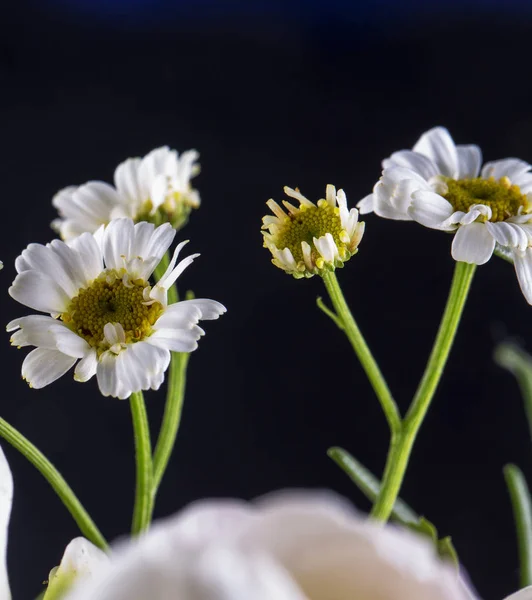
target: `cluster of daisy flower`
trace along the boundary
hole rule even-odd
[[[286,211],[271,198],[267,204],[274,214],[263,217],[264,246],[272,253],[274,264],[297,278],[307,277],[340,267],[356,252],[364,231],[364,223],[358,221],[359,214],[374,213],[383,218],[405,221],[415,221],[429,228],[453,233],[452,256],[456,261],[479,265],[486,263],[496,250],[512,259],[521,289],[528,303],[532,305],[532,165],[515,157],[482,164],[482,153],[477,145],[456,145],[446,128],[435,127],[422,135],[411,150],[399,150],[383,161],[383,172],[372,193],[357,203],[357,209],[348,210],[345,193],[327,185],[326,198],[314,204],[298,191],[285,187],[285,193],[299,203],[297,207],[287,201],[282,201]]]
[[[13,299],[38,312],[15,319],[7,325],[14,347],[33,347],[22,363],[22,376],[34,388],[43,388],[72,369],[75,381],[84,382],[96,376],[101,395],[132,400],[136,440],[137,484],[134,523],[138,512],[144,520],[132,534],[148,528],[158,484],[153,482],[157,452],[151,453],[147,416],[133,404],[141,391],[160,389],[172,359],[195,350],[203,331],[198,322],[219,318],[227,309],[215,300],[201,298],[176,301],[175,281],[199,254],[178,260],[187,240],[170,250],[177,234],[201,200],[190,181],[199,171],[198,154],[161,147],[140,158],[127,159],[116,168],[113,185],[96,180],[58,191],[52,202],[60,215],[51,225],[60,237],[47,244],[30,244],[15,261],[17,275],[8,291]],[[391,600],[474,600],[478,597],[463,573],[447,560],[440,544],[409,531],[368,521],[337,496],[304,492],[276,495],[250,504],[234,501],[201,502],[158,524],[139,539],[123,541],[106,553],[103,538],[70,490],[65,493],[61,477],[35,448],[0,417],[0,434],[22,451],[46,476],[58,494],[70,494],[65,503],[95,538],[76,538],[67,546],[60,565],[52,571],[43,600],[127,600],[152,598],[190,600],[342,600],[380,598]],[[366,227],[358,215],[373,212],[384,218],[417,222],[429,228],[454,233],[451,253],[456,262],[482,266],[496,251],[513,261],[524,297],[532,305],[532,166],[514,158],[485,163],[477,146],[456,146],[447,130],[439,126],[423,134],[412,150],[399,150],[383,161],[383,174],[371,193],[350,210],[343,190],[327,184],[325,197],[314,203],[297,189],[283,188],[289,200],[266,202],[273,214],[263,217],[263,245],[272,253],[272,263],[297,279],[322,276],[336,312],[319,305],[348,336],[389,419],[393,442],[382,482],[368,487],[376,488],[373,517],[386,522],[393,510],[415,437],[441,376],[468,289],[460,278],[435,346],[440,345],[434,365],[430,360],[422,380],[428,382],[403,419],[340,291],[334,272],[357,253]],[[14,483],[6,458],[0,448],[0,600],[11,599],[6,563],[7,537]],[[168,457],[177,433],[178,415],[170,415]],[[531,585],[506,600],[532,600]],[[397,521],[419,531],[419,516],[412,522]],[[344,469],[357,481],[356,466]]]
[[[175,150],[164,147],[152,151],[146,157],[128,159],[116,168],[114,187],[99,180],[65,188],[52,200],[61,217],[51,223],[63,239],[44,244],[30,244],[17,259],[15,265],[18,274],[9,290],[10,295],[19,302],[44,314],[20,317],[7,324],[8,331],[12,331],[11,343],[17,347],[34,346],[23,362],[22,375],[33,388],[41,388],[58,379],[75,365],[74,378],[84,383],[96,374],[101,394],[124,399],[137,391],[160,388],[170,361],[170,352],[192,352],[204,331],[197,325],[200,320],[216,319],[225,312],[224,306],[214,300],[202,299],[187,300],[168,305],[168,289],[199,254],[195,254],[177,262],[178,256],[186,241],[178,244],[168,267],[157,282],[149,281],[176,237],[176,229],[184,225],[191,208],[199,206],[199,194],[190,184],[191,177],[199,171],[196,151],[188,151],[179,156]]]

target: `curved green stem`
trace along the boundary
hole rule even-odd
[[[520,570],[520,583],[522,588],[532,585],[532,503],[529,490],[525,479],[522,472],[517,466],[511,464],[504,466],[504,474],[510,495],[516,528],[519,552]]]
[[[394,446],[390,447],[382,483],[381,491],[372,510],[372,516],[385,522],[389,517],[399,493],[404,477],[411,451],[421,425],[429,407],[440,379],[452,345],[468,294],[476,266],[457,261],[447,302],[436,339],[422,378],[412,402],[401,427],[400,432]]]
[[[190,354],[185,353],[172,353],[167,398],[161,428],[154,453],[153,464],[154,468],[153,493],[156,494],[169,461],[176,439],[181,419],[186,382],[186,371]]]
[[[63,477],[46,457],[28,440],[17,430],[0,417],[0,436],[14,447],[32,463],[47,481],[59,497],[74,519],[83,535],[100,549],[107,549],[107,542],[85,509]]]
[[[153,500],[153,470],[150,435],[146,409],[142,392],[131,393],[130,400],[134,435],[136,464],[136,488],[135,501],[132,525],[132,534],[138,534],[148,528],[151,520]]]
[[[345,332],[379,400],[388,422],[393,438],[401,428],[401,418],[398,409],[385,380],[363,336],[348,307],[334,272],[326,271],[322,276],[326,288],[336,312],[336,316],[342,324]]]

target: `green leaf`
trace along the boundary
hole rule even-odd
[[[532,439],[532,357],[518,345],[514,343],[504,342],[497,346],[494,353],[494,360],[500,366],[506,369],[514,375],[520,388],[523,399],[525,411],[527,417],[530,434]]]
[[[503,469],[512,504],[516,528],[519,552],[521,588],[532,585],[532,503],[528,486],[521,470],[516,465],[508,464]]]
[[[392,511],[391,518],[409,529],[429,538],[434,544],[439,555],[445,560],[450,560],[457,568],[459,564],[458,557],[449,536],[440,540],[436,527],[424,517],[417,514],[402,500],[398,497]],[[380,489],[381,483],[372,473],[347,451],[339,447],[333,447],[328,450],[327,454],[350,478],[371,502],[375,501]]]

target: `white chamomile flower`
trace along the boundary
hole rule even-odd
[[[58,192],[52,200],[54,207],[58,210],[60,217],[52,222],[52,227],[67,241],[85,232],[94,233],[101,225],[105,225],[115,218],[128,217],[136,221],[148,221],[158,224],[169,222],[174,228],[179,229],[185,224],[192,208],[199,208],[200,200],[199,192],[191,187],[190,179],[199,173],[198,154],[195,150],[186,151],[179,156],[177,151],[165,146],[154,150],[142,158],[129,158],[117,167],[114,174],[114,186],[100,181],[90,181],[80,186],[69,186]]]
[[[526,251],[532,239],[532,166],[516,157],[485,163],[481,169],[482,157],[480,148],[474,145],[455,145],[448,131],[441,127],[436,127],[423,134],[411,150],[399,150],[383,161],[383,174],[371,194],[358,203],[361,214],[373,212],[382,217],[399,220],[413,220],[427,227],[455,233],[452,245],[452,255],[455,260],[481,265],[489,260],[497,244],[516,256],[516,268],[521,287],[528,302],[532,304],[532,251]]]
[[[364,223],[358,221],[358,209],[348,210],[346,196],[343,190],[336,191],[334,185],[326,185],[326,199],[321,199],[315,204],[302,195],[298,189],[284,188],[286,195],[300,203],[298,207],[284,199],[283,204],[287,212],[273,199],[268,200],[267,204],[274,214],[263,217],[263,226],[264,246],[269,249],[273,256],[272,263],[297,278],[310,277],[324,270],[332,270],[336,267],[342,267],[344,262],[356,253],[364,232]]]
[[[203,319],[215,319],[226,311],[219,302],[206,299],[195,299],[167,305],[167,290],[198,254],[190,256],[176,264],[179,252],[186,242],[178,245],[166,272],[157,284],[150,286],[149,279],[177,234],[169,223],[158,227],[146,222],[135,223],[130,219],[116,219],[95,234],[84,233],[68,244],[57,239],[46,245],[30,244],[17,259],[15,264],[18,274],[9,290],[10,296],[24,305],[50,315],[34,315],[18,318],[8,324],[7,331],[15,331],[10,341],[15,347],[36,346],[23,361],[22,374],[32,387],[41,388],[61,377],[77,362],[73,378],[85,382],[96,374],[102,395],[126,398],[135,391],[159,388],[170,360],[170,352],[190,352],[196,349],[197,341],[205,332],[196,324]]]

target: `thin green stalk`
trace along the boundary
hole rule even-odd
[[[476,266],[457,261],[447,302],[436,339],[422,378],[410,407],[403,422],[395,447],[391,446],[389,451],[380,493],[372,510],[372,516],[379,520],[385,521],[389,518],[400,490],[404,477],[411,451],[421,425],[427,412],[444,369],[457,329],[469,291]]]
[[[142,392],[131,393],[130,399],[134,436],[136,464],[136,489],[134,510],[132,524],[132,534],[138,534],[148,528],[151,520],[153,500],[153,468],[150,436],[147,413]]]
[[[153,461],[154,469],[153,492],[155,496],[169,461],[176,439],[181,419],[186,383],[186,371],[190,354],[186,353],[172,353],[166,404],[160,431],[155,450]]]
[[[48,459],[28,440],[17,430],[2,418],[0,418],[0,436],[14,447],[32,463],[47,481],[71,514],[83,535],[94,544],[103,550],[107,549],[107,542],[73,491],[62,476]]]
[[[531,439],[532,437],[532,357],[520,347],[512,343],[506,342],[497,346],[494,355],[494,359],[500,366],[505,368],[513,374],[517,380],[522,396]]]
[[[519,551],[520,573],[520,583],[522,588],[532,585],[532,503],[529,490],[525,479],[522,472],[517,466],[509,464],[504,467],[504,474],[510,495],[514,514]]]
[[[348,307],[334,272],[326,271],[322,277],[326,288],[339,320],[343,323],[343,328],[379,400],[389,425],[393,439],[400,430],[401,426],[401,419],[399,411],[385,380],[363,336]]]

